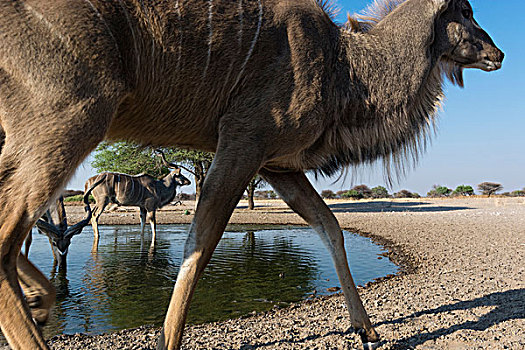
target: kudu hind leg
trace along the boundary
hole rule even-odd
[[[297,213],[311,225],[320,236],[330,252],[336,269],[350,314],[351,324],[360,335],[365,347],[371,347],[374,345],[366,343],[375,343],[379,341],[379,337],[373,328],[359,296],[349,269],[342,232],[336,218],[302,172],[291,173],[274,173],[263,169],[259,172],[271,186],[280,194],[282,199]]]
[[[193,221],[190,227],[184,249],[183,260],[174,289],[157,349],[176,349],[180,347],[185,320],[196,284],[202,272],[208,263],[216,246],[221,238],[227,223],[245,188],[260,166],[262,156],[254,152],[248,152],[244,149],[236,149],[232,147],[223,148],[219,145],[215,158],[205,180]],[[232,176],[232,169],[235,169],[235,176]],[[235,145],[243,143],[231,143]]]

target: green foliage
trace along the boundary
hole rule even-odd
[[[344,193],[343,193],[341,197],[344,198],[359,199],[363,198],[363,194],[354,189],[348,191]]]
[[[155,156],[152,148],[126,142],[119,142],[111,144],[104,141],[96,148],[92,165],[98,172],[108,171],[113,172],[118,172],[133,175],[142,173],[146,173],[155,177],[160,177],[168,173],[167,169],[161,165],[159,157]],[[168,154],[165,155],[170,159]]]
[[[474,191],[472,187],[469,185],[460,185],[454,190],[453,194],[458,195],[465,196],[469,196],[474,195]]]
[[[64,198],[64,202],[66,203],[71,202],[83,202],[83,195],[74,195],[76,196],[72,196]],[[89,202],[90,203],[94,203],[95,201],[93,196],[91,195],[90,194],[88,198]]]
[[[198,166],[203,163],[207,164],[205,165],[206,173],[213,160],[214,153],[200,151],[188,149],[174,148],[162,148],[166,155],[166,158],[170,161],[195,169],[196,165]]]
[[[343,195],[350,190],[339,190],[341,191],[337,191],[336,194],[336,198],[343,198]]]
[[[389,198],[390,196],[386,188],[382,186],[377,186],[371,189],[371,194],[372,198]]]
[[[442,186],[434,185],[432,189],[427,193],[427,197],[445,197],[449,196],[452,192],[452,190],[445,186]]]
[[[525,197],[525,189],[521,190],[516,190],[510,193],[510,196],[515,197]]]

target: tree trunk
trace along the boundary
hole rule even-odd
[[[250,210],[254,210],[254,194],[256,186],[255,179],[254,180],[253,178],[248,187],[248,209]]]

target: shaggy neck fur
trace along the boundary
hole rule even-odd
[[[436,114],[443,97],[443,75],[447,74],[453,77],[453,73],[448,73],[446,64],[439,62],[441,54],[433,52],[432,46],[435,23],[438,11],[434,2],[430,0],[414,0],[407,2],[396,0],[375,3],[368,11],[365,22],[359,22],[360,31],[354,32],[341,28],[341,70],[338,74],[347,76],[349,87],[340,99],[342,103],[336,114],[336,121],[318,145],[320,154],[325,147],[331,149],[334,155],[320,167],[320,172],[329,176],[341,169],[382,159],[388,180],[404,173],[407,160],[416,161],[420,152],[424,150],[435,124]]]

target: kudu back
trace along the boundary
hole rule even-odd
[[[205,182],[185,246],[183,260],[158,345],[160,350],[180,347],[186,315],[197,280],[209,260],[240,197],[252,177],[258,172],[278,191],[282,198],[320,234],[333,258],[349,310],[351,323],[366,345],[379,339],[362,305],[349,270],[340,229],[336,219],[307,180],[303,171],[311,170],[330,175],[354,165],[382,159],[387,169],[403,169],[403,160],[416,157],[424,145],[443,96],[443,76],[462,85],[462,68],[498,69],[504,56],[473,18],[470,4],[465,0],[408,0],[396,6],[378,6],[367,18],[355,19],[351,30],[334,24],[327,12],[315,0],[210,0],[206,1],[80,0],[36,1],[0,0],[0,123],[5,135],[0,160],[0,280],[0,326],[13,349],[44,349],[48,347],[30,315],[48,310],[53,303],[53,291],[46,278],[22,256],[17,260],[23,238],[66,183],[78,165],[104,138],[111,140],[131,140],[148,145],[188,147],[217,152]],[[27,307],[16,277],[25,275],[24,291],[41,293],[40,303]]]

